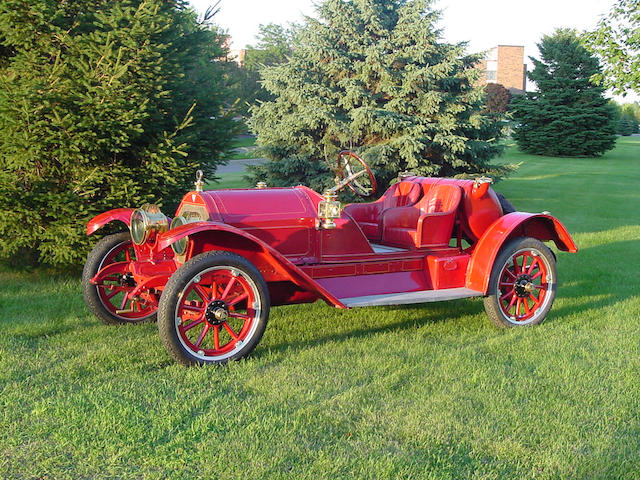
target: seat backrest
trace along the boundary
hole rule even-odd
[[[383,209],[408,206],[416,203],[419,199],[423,190],[420,185],[412,182],[402,181],[391,186],[384,194]]]
[[[454,185],[440,184],[431,188],[420,203],[420,208],[423,213],[434,213],[447,212],[457,208],[461,198],[460,188]]]

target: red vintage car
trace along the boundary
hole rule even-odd
[[[260,183],[257,188],[202,191],[201,172],[194,190],[186,194],[171,221],[155,205],[111,210],[95,217],[86,226],[89,235],[111,221],[122,221],[130,230],[102,238],[89,255],[83,273],[84,296],[92,312],[106,324],[133,323],[157,319],[160,335],[170,355],[183,364],[217,364],[245,357],[256,347],[265,330],[271,306],[312,302],[320,299],[340,309],[482,297],[488,317],[499,327],[540,324],[549,311],[555,298],[557,279],[555,254],[542,242],[553,241],[559,250],[577,252],[577,247],[562,224],[548,213],[518,213],[492,190],[490,179],[463,180],[405,175],[374,202],[340,205],[336,193],[347,186],[359,195],[371,195],[376,189],[375,177],[363,159],[346,150],[338,156],[336,186],[321,195],[304,186],[271,189]]]

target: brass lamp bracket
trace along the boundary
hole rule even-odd
[[[401,181],[406,178],[409,177],[413,176],[417,176],[415,172],[409,171],[403,171],[398,173],[398,181]]]
[[[482,176],[474,180],[473,186],[471,194],[473,198],[478,199],[483,197],[487,192],[490,186],[493,182],[493,178]]]
[[[318,228],[325,229],[333,229],[337,227],[333,219],[340,218],[341,214],[341,204],[337,200],[337,193],[354,180],[366,174],[366,169],[352,174],[342,180],[337,177],[335,179],[336,186],[326,189],[323,194],[323,200],[318,203],[318,216],[321,221]]]
[[[319,227],[323,229],[335,229],[336,225],[333,219],[340,218],[341,212],[341,204],[337,200],[337,193],[332,189],[326,189],[323,195],[323,200],[318,203],[318,216],[321,221]]]
[[[481,185],[487,183],[492,184],[494,180],[490,177],[482,176],[481,177],[477,177],[474,181],[474,188],[477,188]]]

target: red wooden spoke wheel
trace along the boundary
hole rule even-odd
[[[85,298],[92,312],[106,324],[131,323],[137,323],[153,319],[157,308],[156,293],[143,290],[139,295],[131,296],[137,284],[129,272],[129,263],[135,260],[135,253],[129,233],[123,232],[118,234],[110,235],[98,242],[88,257],[83,273],[83,289]],[[90,282],[96,276],[97,283]]]
[[[337,169],[338,175],[345,179],[354,174],[364,171],[366,172],[348,184],[349,188],[356,194],[362,197],[368,197],[374,195],[377,190],[377,183],[374,175],[372,171],[365,161],[358,155],[350,151],[345,150],[338,153],[338,167]]]
[[[178,361],[188,364],[222,363],[244,357],[254,349],[265,330],[269,309],[269,303],[267,287],[262,277],[252,264],[242,257],[226,252],[209,252],[194,257],[174,274],[164,290],[160,305],[158,328],[167,349]]]
[[[520,238],[511,241],[504,247],[495,262],[490,281],[489,290],[489,296],[485,298],[485,307],[490,318],[499,326],[511,326],[530,325],[539,323],[543,320],[550,309],[555,296],[556,284],[556,276],[555,259],[551,251],[540,241],[530,238]]]

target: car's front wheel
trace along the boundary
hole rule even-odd
[[[488,295],[484,299],[485,310],[493,323],[500,327],[511,327],[537,324],[543,321],[551,308],[556,294],[556,282],[557,274],[554,256],[550,249],[537,239],[525,237],[513,239],[502,248],[494,263],[489,283]]]
[[[270,301],[266,282],[253,264],[243,257],[229,252],[213,251],[195,256],[174,273],[163,291],[158,310],[158,327],[161,338],[168,352],[179,362],[186,365],[199,364],[220,364],[239,359],[251,353],[261,339],[267,324],[270,306]]]
[[[98,242],[88,256],[83,270],[82,281],[84,298],[90,310],[105,324],[116,324],[137,323],[154,320],[157,306],[157,293],[145,290],[139,295],[133,295],[136,284],[129,270],[129,264],[136,260],[135,252],[129,232],[123,232],[106,236]]]

